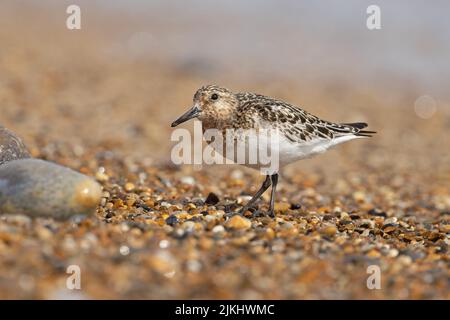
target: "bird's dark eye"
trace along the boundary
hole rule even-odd
[[[218,94],[215,93],[211,95],[211,100],[217,100],[219,98]]]

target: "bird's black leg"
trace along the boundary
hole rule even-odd
[[[266,178],[261,187],[257,192],[241,210],[238,214],[243,215],[249,208],[253,206],[253,205],[269,187],[271,184],[271,176],[267,175]]]
[[[274,217],[275,217],[274,210],[275,197],[276,189],[278,181],[278,174],[274,174],[270,176],[271,180],[272,187],[271,194],[270,203],[269,216]]]

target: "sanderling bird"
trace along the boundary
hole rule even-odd
[[[214,85],[209,85],[201,88],[196,92],[193,99],[194,105],[188,111],[173,122],[171,126],[174,127],[190,119],[197,118],[202,122],[203,131],[210,129],[215,129],[222,131],[229,129],[240,130],[257,129],[276,129],[278,142],[276,150],[279,154],[279,165],[277,170],[267,175],[261,187],[243,208],[239,211],[241,215],[251,208],[267,189],[272,186],[270,202],[269,215],[274,216],[275,193],[278,180],[279,168],[298,160],[308,158],[321,153],[341,143],[355,139],[370,137],[377,132],[364,130],[368,125],[362,122],[352,123],[335,123],[321,119],[298,107],[282,101],[255,93],[234,93],[225,88]],[[258,164],[247,164],[243,164],[253,168],[260,168]]]

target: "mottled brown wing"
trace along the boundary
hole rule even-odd
[[[323,120],[311,114],[300,108],[275,99],[260,95],[248,93],[245,93],[240,96],[242,108],[247,111],[250,109],[258,114],[261,118],[269,123],[278,124],[281,131],[285,134],[287,138],[293,142],[309,141],[316,139],[332,139],[346,135],[369,136],[375,131],[362,131],[368,124],[360,123],[338,124]]]

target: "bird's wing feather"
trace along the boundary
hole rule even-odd
[[[368,125],[364,123],[347,123],[339,124],[323,120],[315,116],[300,108],[281,101],[264,96],[250,93],[238,94],[241,103],[241,107],[243,112],[257,113],[261,119],[267,123],[276,123],[280,125],[279,129],[285,134],[287,138],[293,142],[307,141],[319,139],[324,139],[331,140],[343,136],[351,135],[360,136],[369,136],[375,132],[371,131],[361,130]]]

